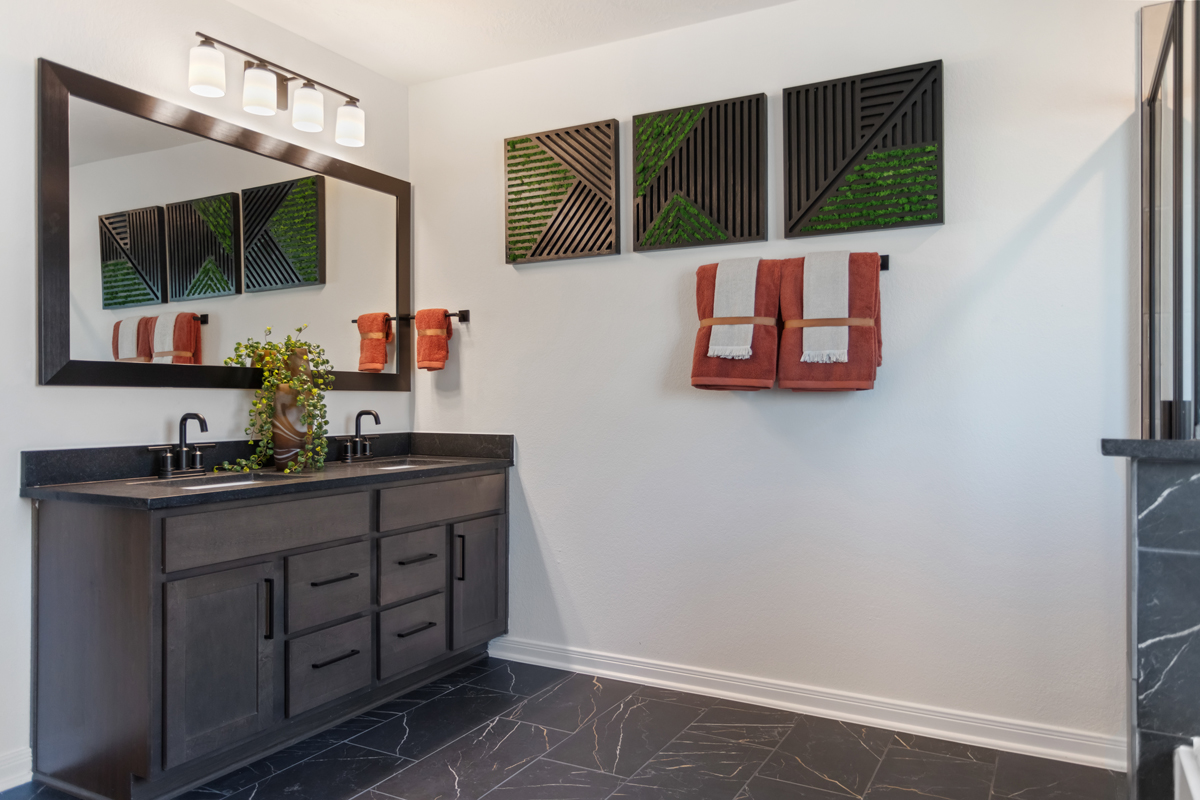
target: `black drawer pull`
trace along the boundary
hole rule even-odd
[[[434,627],[436,627],[437,623],[431,621],[405,632],[396,633],[397,638],[405,638],[416,634]]]
[[[349,573],[349,574],[319,582],[311,582],[311,586],[315,588],[360,577],[358,573]]]
[[[359,650],[355,649],[347,653],[324,662],[311,664],[313,669],[320,669],[352,657],[359,654]]]
[[[425,562],[438,558],[438,555],[434,553],[430,553],[423,555],[409,558],[405,560],[396,561],[398,565],[405,566]]]

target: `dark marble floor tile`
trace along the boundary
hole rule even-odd
[[[642,686],[635,694],[639,696],[661,701],[702,708],[708,708],[719,702],[718,698],[671,689],[649,686]]]
[[[394,713],[401,713],[416,705],[444,694],[452,687],[426,685],[413,690],[400,697],[379,706],[374,710],[381,711],[390,711]]]
[[[71,796],[39,782],[31,782],[0,792],[0,800],[30,800],[34,798],[38,800],[74,800]]]
[[[243,791],[252,791],[254,800],[349,800],[412,763],[408,760],[345,743],[318,754],[285,771],[276,774]]]
[[[351,740],[354,744],[411,759],[419,759],[441,746],[467,733],[487,721],[510,710],[522,698],[509,694],[467,685],[463,685],[391,719]]]
[[[721,725],[776,725],[791,726],[800,716],[793,712],[780,710],[728,700],[719,700],[716,705],[708,709],[698,721],[698,724]]]
[[[891,731],[802,715],[791,732],[759,772],[762,776],[859,797],[863,795],[882,758],[893,735]]]
[[[733,741],[773,748],[779,744],[792,730],[793,725],[727,725],[698,723],[691,726],[690,730]]]
[[[574,673],[542,666],[510,662],[470,681],[471,684],[523,696],[532,696],[551,686],[564,680]]]
[[[482,660],[466,666],[427,685],[432,688],[453,688],[470,682],[475,679],[483,676],[496,669],[512,662],[488,657]]]
[[[771,753],[770,749],[736,743],[686,731],[666,747],[612,795],[613,800],[732,800]]]
[[[1125,775],[1106,770],[1028,756],[1002,752],[998,758],[993,793],[996,798],[1017,798],[1021,800],[1111,800],[1124,797]]]
[[[948,756],[898,748],[890,748],[879,767],[866,794],[866,800],[907,800],[924,797],[935,798],[939,800],[989,800],[995,767],[991,764],[955,758]]]
[[[605,800],[622,781],[618,777],[542,759],[518,773],[488,795],[488,800]]]
[[[759,776],[754,776],[735,800],[847,800],[848,795],[829,792],[819,789],[784,782]]]
[[[902,733],[895,733],[889,742],[892,747],[901,748],[923,752],[944,755],[994,765],[999,754],[998,750],[912,734]]]
[[[502,719],[494,719],[423,759],[407,769],[375,786],[376,791],[406,800],[476,800],[547,752],[565,737],[564,733],[543,727]]]
[[[512,718],[569,732],[574,732],[598,715],[632,694],[639,686],[635,684],[611,679],[575,674],[564,681],[521,703],[508,715]]]
[[[253,800],[258,787],[256,786],[249,786],[232,794],[226,795],[216,794],[208,791],[206,787],[202,787],[184,794],[176,797],[174,800]],[[42,800],[42,796],[38,795],[38,800]]]
[[[197,790],[207,797],[228,797],[263,780],[294,766],[312,756],[329,749],[351,737],[392,717],[367,713],[342,725],[318,734],[214,780]]]
[[[634,695],[602,713],[556,748],[550,757],[557,761],[626,777],[632,776],[657,753],[683,731],[702,713],[700,709],[652,700]]]

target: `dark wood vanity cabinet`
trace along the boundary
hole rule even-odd
[[[35,775],[81,797],[139,800],[172,795],[359,713],[479,657],[507,625],[507,475],[495,472],[426,480],[146,511],[43,499],[37,510],[37,657]]]

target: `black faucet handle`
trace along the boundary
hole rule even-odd
[[[160,445],[147,447],[150,452],[159,452],[159,477],[162,478],[170,477],[175,470],[175,447],[172,445]]]

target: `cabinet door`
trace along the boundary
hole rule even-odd
[[[273,706],[274,598],[277,583],[275,565],[267,563],[165,583],[164,640],[166,651],[164,679],[165,729],[164,767],[170,768],[220,748],[270,726]]]
[[[507,585],[508,557],[506,517],[501,515],[455,524],[453,528],[454,564],[452,634],[453,648],[457,650],[487,641],[507,631]]]

